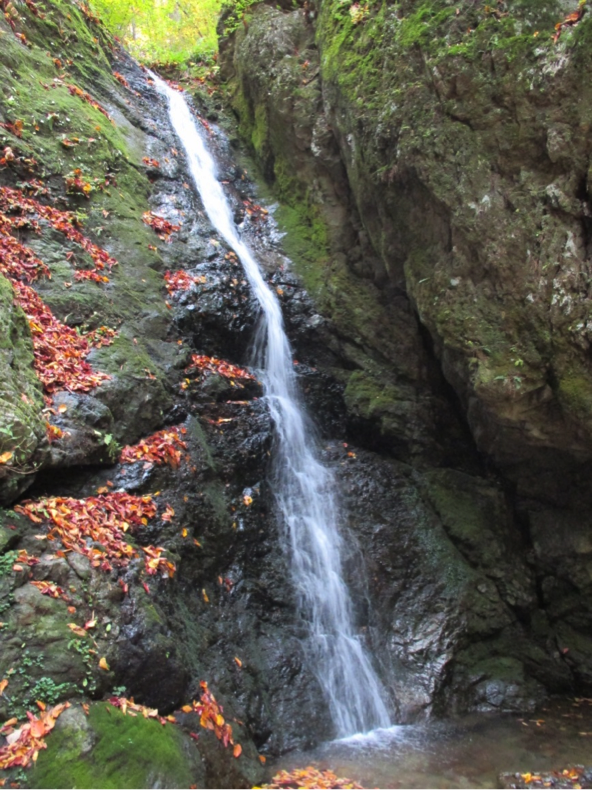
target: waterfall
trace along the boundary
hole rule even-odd
[[[229,205],[216,175],[215,164],[204,143],[183,94],[170,88],[158,77],[154,77],[157,89],[167,97],[171,123],[185,150],[190,171],[211,223],[237,255],[263,312],[264,320],[261,364],[264,390],[276,431],[274,466],[275,470],[275,495],[284,524],[289,548],[292,574],[303,616],[309,622],[313,668],[328,701],[332,719],[339,737],[390,726],[389,714],[383,701],[383,691],[363,646],[353,630],[352,603],[342,575],[342,542],[338,528],[338,512],[333,492],[335,488],[333,474],[315,458],[306,417],[299,403],[290,347],[284,330],[282,313],[275,295],[266,283],[252,253],[240,238]]]

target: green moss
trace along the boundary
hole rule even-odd
[[[31,788],[141,788],[157,786],[174,787],[188,787],[196,782],[183,751],[181,732],[173,726],[163,726],[154,720],[125,716],[118,710],[104,703],[91,705],[88,721],[95,744],[89,753],[88,746],[89,735],[85,729],[72,727],[57,729],[48,738],[48,749],[41,752],[31,775]]]
[[[590,424],[591,416],[591,383],[590,376],[584,371],[580,371],[564,377],[558,382],[557,391],[557,395],[562,408],[567,417],[572,421],[580,421],[583,425]]]
[[[100,348],[96,353],[95,358],[99,367],[109,373],[122,376],[132,376],[143,380],[155,375],[157,379],[164,378],[162,371],[156,366],[147,352],[139,342],[135,344],[133,339],[124,334],[119,334],[115,339],[112,345]]]
[[[398,388],[362,371],[355,371],[349,378],[344,394],[344,399],[348,409],[368,419],[374,417],[391,408],[397,401],[402,399],[402,393]]]
[[[253,129],[251,133],[251,143],[258,156],[263,153],[264,147],[267,142],[268,136],[267,115],[265,107],[259,104],[255,109]]]

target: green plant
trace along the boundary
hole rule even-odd
[[[10,573],[18,555],[18,551],[8,551],[0,557],[0,577]]]
[[[224,29],[224,34],[228,35],[234,32],[242,22],[247,11],[250,7],[261,1],[259,0],[223,0],[222,10],[225,18]]]

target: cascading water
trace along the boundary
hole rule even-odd
[[[238,234],[229,205],[215,173],[215,163],[206,148],[183,95],[173,90],[155,75],[157,89],[167,97],[171,122],[185,150],[190,171],[209,218],[216,229],[238,256],[264,315],[262,354],[263,384],[276,430],[275,469],[276,498],[283,517],[290,546],[293,576],[303,613],[310,625],[314,670],[327,697],[333,722],[339,737],[391,726],[381,687],[362,645],[353,631],[352,603],[342,576],[341,540],[337,525],[337,510],[333,495],[334,483],[331,473],[316,459],[308,438],[307,420],[299,404],[289,344],[284,330],[281,309],[275,296],[265,282],[255,259]]]

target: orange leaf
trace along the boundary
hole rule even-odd
[[[3,694],[3,693],[7,686],[9,682],[8,679],[4,678],[1,682],[0,680],[0,695]]]
[[[99,662],[99,667],[105,671],[109,671],[109,666],[105,658],[106,657],[101,657],[100,661]]]
[[[236,744],[233,749],[233,755],[236,759],[237,758],[241,755],[242,751],[242,748],[240,744]]]
[[[86,631],[75,623],[69,623],[68,626],[77,636],[82,637],[83,637],[87,636]]]
[[[258,758],[261,763],[264,764],[266,763],[266,757],[263,755],[258,755]]]
[[[237,657],[235,655],[234,660],[235,662],[239,668],[241,668],[243,664],[241,660]]]

